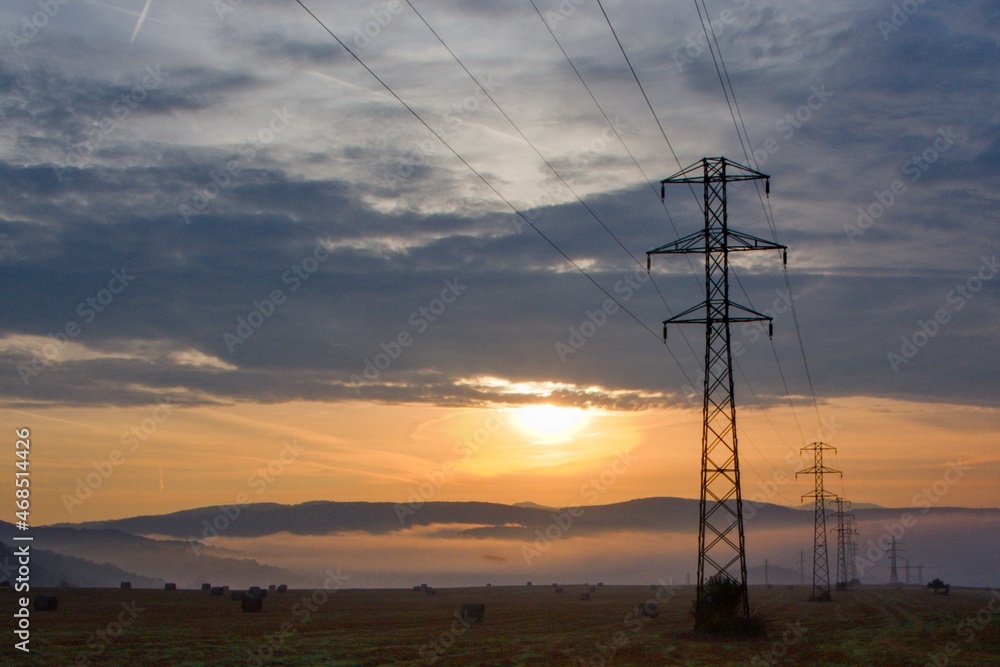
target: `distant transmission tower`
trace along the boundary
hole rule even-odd
[[[844,510],[850,508],[850,502],[840,497],[835,498],[836,509],[835,516],[838,524],[835,529],[837,536],[837,575],[836,586],[837,590],[846,590],[851,579],[850,574],[850,564],[849,557],[852,557],[851,548],[853,527],[852,525],[853,515]]]
[[[897,561],[899,553],[902,551],[902,547],[898,546],[897,545],[894,535],[892,538],[890,552],[890,584],[899,584],[897,569]]]
[[[745,548],[730,337],[730,324],[743,322],[772,321],[770,317],[729,300],[729,252],[758,250],[786,250],[785,246],[730,229],[727,214],[727,184],[736,181],[765,180],[765,192],[769,192],[769,176],[722,157],[706,157],[661,182],[661,198],[665,191],[665,184],[703,184],[704,229],[647,252],[647,270],[652,254],[704,254],[706,301],[663,321],[665,340],[669,323],[696,323],[706,325],[698,564],[695,615],[695,629],[702,629],[710,619],[711,612],[705,586],[713,581],[723,584],[735,583],[740,591],[742,618],[749,619]]]
[[[857,568],[857,557],[858,551],[857,538],[859,534],[856,525],[852,518],[850,525],[850,531],[848,537],[849,541],[848,545],[850,580],[851,583],[860,583]]]
[[[814,455],[814,465],[795,474],[814,474],[815,487],[813,492],[803,495],[802,499],[814,497],[814,543],[812,600],[827,600],[831,599],[829,577],[829,564],[827,544],[826,513],[826,498],[833,498],[837,496],[824,490],[824,475],[828,473],[840,474],[840,471],[823,466],[823,451],[836,451],[833,446],[820,442],[814,442],[802,449],[802,451],[812,451]]]

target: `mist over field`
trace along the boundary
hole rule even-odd
[[[539,506],[440,502],[428,503],[411,513],[398,514],[399,504],[311,502],[292,506],[271,504],[248,507],[230,521],[218,506],[170,514],[39,528],[37,547],[82,560],[58,573],[70,584],[84,580],[80,562],[107,563],[151,581],[173,581],[184,587],[197,587],[204,581],[240,586],[280,583],[303,587],[317,586],[331,570],[347,576],[351,588],[407,588],[423,582],[438,587],[567,583],[652,584],[662,581],[680,585],[696,578],[697,500],[675,498],[649,498],[622,503],[554,509]],[[937,578],[961,586],[1000,587],[1000,509],[920,508],[869,508],[854,510],[858,526],[856,567],[862,584],[887,584],[890,579],[889,553],[893,536],[897,539],[899,581],[915,584]],[[812,581],[813,510],[747,502],[745,506],[748,579],[752,583],[799,584],[803,564],[806,584]],[[832,517],[827,519],[831,580],[837,568],[836,524]],[[86,581],[116,587],[120,576],[88,573]]]

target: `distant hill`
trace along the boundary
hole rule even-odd
[[[31,574],[30,585],[37,587],[118,587],[121,581],[131,581],[136,588],[153,587],[162,587],[164,583],[162,579],[143,577],[107,563],[99,563],[32,547],[31,552]],[[11,547],[0,541],[0,581],[6,580],[10,581],[16,576],[17,560]]]
[[[195,588],[205,581],[240,587],[263,583],[286,582],[291,578],[286,569],[262,565],[254,559],[225,557],[221,550],[206,546],[195,551],[193,542],[170,540],[154,540],[117,530],[89,529],[74,527],[38,527],[32,529],[32,582],[37,585],[118,586],[122,580],[131,580],[136,587],[160,587],[167,581],[176,583],[183,588]],[[0,537],[8,551],[15,530],[13,525],[0,521]]]
[[[372,534],[385,534],[416,526],[446,525],[471,526],[461,532],[469,537],[530,537],[536,528],[543,528],[553,522],[552,515],[567,511],[526,504],[514,505],[480,502],[429,502],[415,508],[393,503],[313,501],[296,505],[257,504],[241,507],[235,519],[225,521],[227,536],[256,537],[283,532],[299,535],[325,535],[343,532],[360,531]],[[606,505],[583,506],[579,517],[574,518],[574,530],[578,533],[604,532],[610,530],[646,530],[687,531],[697,524],[699,501],[691,499],[662,497],[641,499]],[[168,514],[75,524],[57,524],[92,530],[114,530],[136,535],[155,535],[194,540],[214,535],[213,522],[217,522],[225,508],[209,507]],[[771,527],[796,524],[804,518],[800,512],[783,506],[764,504],[751,506],[747,503],[744,514],[759,525]]]

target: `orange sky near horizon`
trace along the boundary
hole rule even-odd
[[[297,402],[278,404],[238,404],[224,407],[56,408],[0,411],[9,427],[12,460],[15,428],[31,428],[32,525],[108,519],[251,501],[291,504],[314,500],[411,502],[472,500],[511,503],[527,501],[554,506],[603,504],[650,496],[698,497],[700,408],[620,412],[533,412],[522,407],[464,408],[382,404]],[[937,506],[1000,507],[1000,459],[993,442],[1000,429],[1000,409],[875,399],[834,399],[820,405],[826,425],[821,431],[811,410],[796,408],[802,437],[789,408],[741,409],[738,414],[744,499],[796,506],[812,482],[793,474],[812,463],[797,456],[803,443],[823,439],[839,449],[827,464],[844,472],[843,481],[831,479],[829,489],[856,502],[896,507],[912,506],[914,497],[940,480],[952,462],[961,462],[960,478],[935,499]],[[10,474],[1,484],[13,491]]]

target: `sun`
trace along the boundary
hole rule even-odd
[[[518,425],[525,430],[535,435],[553,439],[559,439],[566,438],[585,424],[588,418],[587,411],[574,407],[557,406],[549,404],[535,404],[517,408],[515,412]]]

